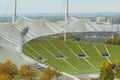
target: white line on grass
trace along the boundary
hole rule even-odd
[[[87,54],[80,45],[76,42],[75,42],[78,47],[86,56],[87,58],[88,56]]]
[[[79,69],[78,69],[66,60],[64,59],[63,59],[67,64],[75,69],[75,70],[80,71]]]
[[[70,48],[69,49],[68,45],[66,45],[62,40],[62,42],[73,54],[78,58],[79,58],[75,52]]]
[[[110,57],[110,55],[110,54],[107,48],[106,44],[104,44],[104,46],[106,50]],[[109,62],[111,63],[111,61],[110,61],[109,57],[106,57]]]
[[[84,60],[96,70],[98,71],[98,70],[92,63],[87,60],[89,59],[83,58]]]
[[[42,47],[54,57],[56,58],[56,56],[54,54],[41,44],[40,43],[39,41],[38,44],[38,45]]]
[[[102,57],[102,56],[100,52],[92,42],[92,44],[93,46],[97,52],[98,52],[101,57]]]

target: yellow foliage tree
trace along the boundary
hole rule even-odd
[[[15,78],[13,77],[18,74],[18,69],[16,65],[14,64],[9,60],[5,61],[4,63],[0,63],[0,72],[3,73],[10,75],[11,78]]]
[[[120,79],[120,60],[117,64],[117,66],[116,66],[114,71],[115,73],[115,77],[118,79]]]
[[[19,73],[21,78],[29,80],[32,80],[37,76],[35,68],[32,67],[28,65],[22,65],[20,70]]]
[[[45,68],[45,69],[42,76],[41,75],[40,80],[51,80],[51,76],[52,77],[54,73],[53,70],[52,71],[50,67],[49,67]]]
[[[0,73],[0,80],[12,80],[12,77],[11,79],[10,75],[4,73]]]
[[[59,77],[63,75],[62,74],[59,70],[55,70],[55,74],[57,78],[57,80],[58,80]]]
[[[51,80],[51,78],[55,75],[57,78],[57,80],[59,76],[60,77],[62,75],[59,71],[59,70],[54,69],[56,68],[46,67],[42,75],[39,80]]]
[[[58,34],[57,37],[57,39],[61,40],[65,39],[64,38],[63,34]]]
[[[100,74],[100,80],[113,80],[114,78],[114,73],[112,69],[112,64],[108,62],[104,62],[101,67]]]

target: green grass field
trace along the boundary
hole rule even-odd
[[[105,61],[109,60],[110,61],[113,63],[120,61],[119,56],[120,56],[119,51],[120,53],[120,46],[116,46],[106,45],[106,49],[104,45],[105,44],[94,44],[82,42],[70,41],[53,40],[43,39],[35,39],[37,40],[33,40],[27,43],[23,46],[23,50],[24,54],[34,59],[39,62],[44,64],[48,64],[60,70],[71,74],[75,74],[91,72],[98,72],[101,64]],[[104,57],[100,54],[104,52],[109,52],[110,56],[108,57]],[[65,56],[65,58],[59,58],[59,59],[55,56],[59,53]],[[35,57],[40,56],[46,59],[45,61],[41,61]],[[87,56],[85,57],[78,57],[78,54],[84,54]]]

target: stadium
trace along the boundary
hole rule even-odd
[[[83,19],[79,19],[71,17],[68,21],[68,22],[63,25],[53,23],[45,19],[35,20],[33,20],[22,16],[18,18],[15,23],[8,23],[0,24],[0,49],[1,55],[0,62],[2,62],[6,60],[6,59],[10,59],[13,62],[19,67],[23,64],[35,65],[36,66],[40,65],[40,68],[45,67],[43,66],[49,65],[58,69],[63,72],[64,72],[75,75],[75,74],[86,73],[95,72],[99,72],[99,69],[102,62],[107,61],[108,61],[114,64],[115,63],[118,61],[119,61],[119,57],[116,56],[120,56],[119,52],[120,50],[120,46],[107,45],[102,43],[94,43],[79,41],[67,41],[50,39],[42,38],[41,40],[41,37],[53,35],[58,34],[62,34],[73,33],[80,32],[78,33],[86,32],[86,34],[91,32],[97,33],[97,31],[102,33],[102,29],[101,29],[96,26],[94,26],[94,28],[88,25],[86,21]],[[106,27],[106,33],[110,31],[108,27]],[[112,30],[115,31],[115,29]],[[13,57],[14,55],[14,59]]]
[[[58,24],[50,21],[44,18],[38,19],[31,19],[23,16],[19,16],[18,19],[15,20],[15,15],[12,21],[16,20],[14,21],[16,22],[8,23],[0,23],[0,62],[3,62],[7,60],[10,60],[17,65],[19,69],[21,65],[26,64],[31,65],[40,70],[41,71],[43,71],[46,66],[49,66],[54,67],[61,71],[66,76],[68,76],[67,80],[77,80],[74,76],[80,77],[81,80],[81,76],[78,75],[85,74],[98,73],[99,78],[99,74],[101,63],[107,61],[113,64],[113,65],[117,63],[119,61],[119,57],[117,56],[120,56],[119,51],[120,53],[120,46],[114,45],[108,45],[100,42],[107,38],[111,38],[115,36],[119,35],[118,25],[116,24],[99,24],[90,20],[85,18],[67,17],[66,17],[67,21],[63,24]],[[60,40],[52,38],[48,38],[61,34],[64,35],[64,40]],[[68,34],[72,34],[77,40],[73,41],[69,41],[67,37]],[[63,75],[60,80],[65,80]],[[90,75],[86,76],[90,78]],[[67,11],[66,15],[69,13]],[[70,79],[68,77],[72,77]]]

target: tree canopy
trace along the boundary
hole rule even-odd
[[[62,75],[59,70],[56,69],[51,67],[46,67],[42,75],[39,80],[51,80],[51,78],[55,75],[58,80],[58,77],[62,76]]]
[[[22,65],[20,70],[19,73],[21,78],[26,79],[31,79],[31,80],[35,78],[37,76],[35,68],[32,67],[28,65]]]
[[[0,73],[8,75],[12,78],[14,78],[14,76],[18,74],[18,69],[16,65],[14,64],[9,60],[5,61],[4,63],[0,63]]]
[[[108,62],[104,62],[101,67],[100,70],[100,80],[113,80],[114,78],[114,73],[112,69],[112,64]]]

